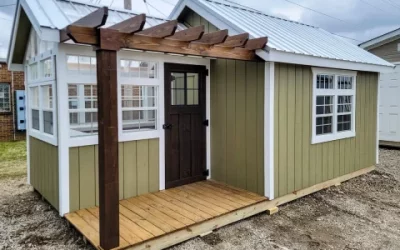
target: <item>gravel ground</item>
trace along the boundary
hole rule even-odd
[[[270,216],[262,214],[220,229],[205,237],[199,237],[171,248],[171,250],[197,249],[201,250],[214,249],[345,249],[400,249],[400,150],[381,149],[381,162],[376,171],[322,191],[282,206],[277,214]],[[93,249],[89,246],[85,245],[78,233],[67,225],[48,204],[40,200],[39,196],[27,185],[24,177],[0,180],[0,249]]]

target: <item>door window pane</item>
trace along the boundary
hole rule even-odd
[[[199,78],[197,73],[187,73],[187,98],[187,105],[198,105],[199,103]]]
[[[171,73],[172,80],[171,81],[171,105],[185,105],[185,74],[183,73]]]

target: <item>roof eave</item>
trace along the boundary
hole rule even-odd
[[[400,38],[400,28],[390,32],[374,38],[363,43],[359,44],[359,48],[360,47],[367,50],[375,48],[381,46],[385,44],[393,41]]]
[[[283,63],[287,63],[320,67],[329,68],[345,69],[349,70],[362,71],[373,72],[386,73],[392,71],[395,65],[389,63],[386,65],[369,64],[365,63],[341,60],[318,57],[307,55],[297,54],[289,52],[285,52],[272,49],[269,52],[262,50],[257,51],[257,55],[266,61]]]

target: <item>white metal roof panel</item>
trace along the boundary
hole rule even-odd
[[[335,35],[320,28],[308,25],[271,16],[250,8],[229,1],[219,0],[190,0],[199,4],[214,15],[221,17],[244,32],[248,32],[253,37],[257,37],[268,36],[268,48],[280,51],[311,56],[368,64],[388,66],[393,65],[382,59]]]
[[[38,22],[40,26],[51,28],[61,29],[103,6],[96,5],[86,2],[75,0],[25,0]],[[134,12],[120,9],[109,8],[109,15],[106,23],[103,27],[107,27],[127,19],[138,14]],[[145,28],[151,27],[166,21],[168,20],[156,17],[147,16]],[[178,30],[184,29],[185,25],[179,23]],[[58,13],[60,14],[53,14]]]

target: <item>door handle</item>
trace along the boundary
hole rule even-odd
[[[163,129],[171,129],[172,128],[172,124],[164,124],[163,127]]]

